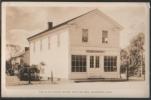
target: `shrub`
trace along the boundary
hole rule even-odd
[[[39,80],[39,76],[38,75],[39,71],[37,67],[37,65],[31,65],[33,66],[25,65],[23,66],[25,67],[20,68],[18,76],[20,80],[28,81],[29,79],[29,72],[30,70],[31,79],[32,81],[37,80]]]

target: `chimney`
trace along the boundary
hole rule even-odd
[[[25,47],[25,51],[28,51],[29,49],[29,47]]]
[[[48,22],[48,29],[51,29],[53,27],[53,23],[52,22]]]

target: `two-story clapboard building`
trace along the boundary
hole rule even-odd
[[[45,72],[49,76],[53,70],[54,76],[54,77],[70,79],[75,79],[98,78],[120,78],[120,31],[124,28],[108,16],[103,13],[100,10],[96,9],[94,10],[89,12],[72,19],[53,27],[52,22],[48,23],[49,27],[48,29],[42,32],[28,38],[28,40],[30,44],[30,64],[40,64],[38,63],[43,62],[46,64],[45,68]]]

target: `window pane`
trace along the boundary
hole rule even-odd
[[[80,67],[78,66],[80,66],[80,62],[78,61],[76,61],[76,66]]]
[[[113,71],[113,65],[111,68],[111,71]]]
[[[76,72],[80,72],[80,67],[76,67]]]
[[[110,64],[111,62],[111,66],[113,66],[113,62],[111,60]]]
[[[106,60],[104,63],[104,66],[108,66]]]
[[[80,65],[78,66],[83,66],[82,62],[83,64],[82,59],[78,62],[80,62]]]
[[[110,61],[108,59],[107,64],[108,68],[110,65]]]
[[[79,60],[82,62],[82,56],[80,56]]]
[[[86,72],[86,67],[81,67],[83,68],[83,72]]]
[[[113,71],[117,71],[117,67],[113,67]]]
[[[113,66],[116,66],[116,62],[114,62]]]
[[[87,63],[85,59],[84,66],[85,68],[87,65]]]
[[[72,61],[75,60],[75,56],[73,54],[72,57]]]
[[[80,71],[78,72],[82,72],[82,67],[79,67]]]
[[[113,57],[111,55],[110,60],[111,58],[111,63],[113,61]]]
[[[72,61],[72,65],[74,68],[75,64],[74,61]]]
[[[107,67],[104,67],[104,71],[106,72],[107,71]]]
[[[77,60],[80,61],[80,57],[82,56],[77,56]]]
[[[75,67],[72,67],[72,72],[75,72]]]

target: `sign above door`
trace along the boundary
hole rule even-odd
[[[104,53],[104,51],[100,50],[86,50],[86,52],[91,53]]]

